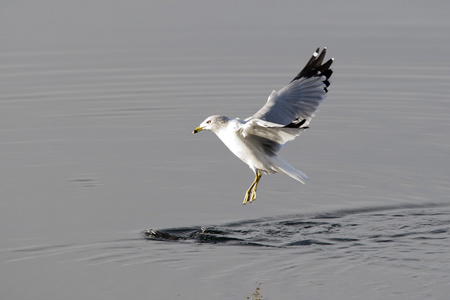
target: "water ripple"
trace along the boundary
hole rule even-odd
[[[289,247],[318,245],[335,245],[347,247],[367,245],[377,248],[376,244],[395,243],[406,243],[419,240],[438,241],[443,244],[445,240],[449,240],[450,220],[450,210],[447,205],[436,205],[422,206],[412,205],[400,207],[388,207],[340,211],[310,216],[301,215],[236,222],[222,225],[200,226],[162,229],[156,230],[150,229],[142,232],[143,238],[149,240],[241,245],[242,246]]]

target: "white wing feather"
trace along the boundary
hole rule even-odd
[[[258,119],[253,119],[244,124],[241,128],[241,135],[245,138],[251,135],[256,136],[273,141],[281,146],[294,139],[300,134],[302,130],[298,128],[286,128],[282,125],[265,121]]]

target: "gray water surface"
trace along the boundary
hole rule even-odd
[[[446,299],[450,291],[449,240],[450,121],[449,82],[450,76],[449,3],[436,1],[433,6],[421,1],[379,1],[372,3],[345,1],[271,3],[267,1],[225,2],[82,1],[63,3],[47,0],[4,3],[1,11],[0,76],[0,189],[0,298],[6,299],[227,299]],[[262,177],[257,200],[242,207],[243,194],[253,180],[253,173],[211,133],[190,134],[210,114],[246,118],[262,107],[271,91],[289,83],[319,46],[328,48],[328,55],[335,58],[330,93],[306,131],[282,150],[281,156],[312,179],[303,185],[281,174]]]

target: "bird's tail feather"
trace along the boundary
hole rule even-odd
[[[283,173],[300,182],[304,184],[309,179],[306,174],[296,169],[279,157],[277,157],[277,171]]]

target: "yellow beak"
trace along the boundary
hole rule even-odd
[[[203,130],[203,127],[199,127],[195,128],[195,129],[192,133],[194,134],[199,132]]]

